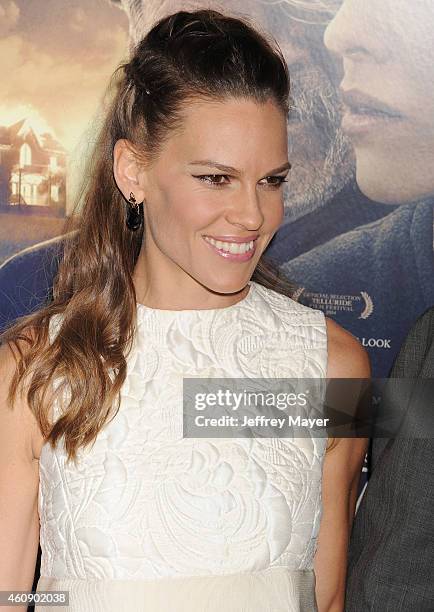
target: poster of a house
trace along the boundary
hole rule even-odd
[[[26,212],[30,214],[65,216],[66,196],[66,151],[53,135],[48,132],[41,134],[33,128],[30,120],[25,118],[9,126],[0,126],[0,207],[3,212]]]
[[[104,106],[105,92],[114,71],[129,55],[130,42],[128,14],[121,8],[121,3],[110,0],[91,2],[84,0],[0,0],[0,72],[2,76],[2,94],[0,100],[0,268],[21,251],[62,235],[80,197],[82,183],[86,180],[86,164],[96,138]]]

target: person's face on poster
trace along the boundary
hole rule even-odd
[[[335,195],[353,175],[354,165],[351,148],[340,128],[340,105],[335,83],[336,75],[332,73],[334,65],[330,60],[323,43],[324,28],[336,8],[336,1],[326,10],[321,11],[318,7],[325,7],[324,2],[316,0],[283,0],[276,2],[269,0],[228,0],[221,2],[190,0],[122,0],[122,5],[129,17],[131,39],[134,44],[146,33],[157,19],[181,10],[194,10],[200,8],[214,8],[224,13],[246,16],[278,41],[289,67],[291,82],[292,109],[288,120],[288,134],[289,156],[292,166],[285,197],[286,217],[294,218],[325,203]]]
[[[342,126],[354,145],[358,185],[367,196],[376,201],[397,203],[416,201],[434,195],[434,0],[344,0],[339,10],[325,32],[325,44],[332,53],[338,55],[342,61],[343,75],[341,86],[345,106]]]

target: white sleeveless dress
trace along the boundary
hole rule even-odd
[[[327,334],[324,314],[251,281],[248,295],[232,306],[217,309],[169,311],[137,304],[137,331],[132,352],[127,356],[128,372],[121,394],[121,407],[115,418],[101,430],[93,447],[79,451],[77,467],[67,461],[62,442],[53,450],[45,443],[40,458],[39,512],[40,516],[41,574],[36,590],[69,590],[69,607],[35,606],[38,611],[68,610],[76,612],[215,612],[314,612],[316,608],[313,562],[321,514],[321,482],[323,461],[327,442],[325,438],[202,439],[182,438],[182,377],[310,378],[327,376]],[[52,338],[60,319],[52,318],[50,333]]]

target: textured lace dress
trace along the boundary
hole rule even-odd
[[[45,443],[40,458],[39,514],[40,518],[41,574],[36,590],[69,590],[69,607],[36,606],[38,611],[69,610],[76,612],[215,612],[312,612],[316,610],[313,562],[321,514],[321,481],[326,438],[201,439],[183,438],[182,399],[182,377],[310,378],[326,376],[327,342],[325,315],[251,281],[248,294],[239,302],[224,309],[165,311],[137,304],[137,333],[128,359],[127,377],[122,388],[120,409],[115,418],[101,430],[94,445],[78,452],[78,464],[68,463],[62,442],[54,450]],[[59,318],[51,319],[50,336],[55,335]]]

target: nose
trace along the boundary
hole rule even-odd
[[[363,15],[359,5],[364,3],[359,0],[344,0],[341,6],[327,27],[324,34],[324,43],[326,47],[330,52],[342,57],[364,52],[364,38]]]
[[[256,191],[255,186],[251,189],[247,189],[237,195],[233,204],[226,214],[226,219],[230,224],[239,226],[247,230],[258,230],[262,225],[264,221],[264,215],[261,209],[259,201],[259,197]]]

